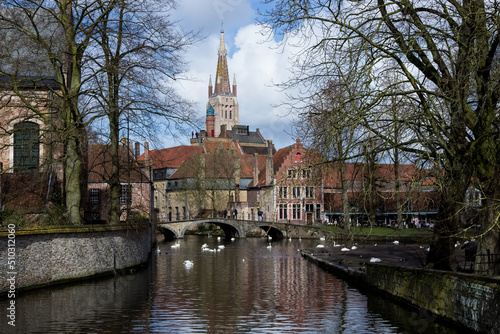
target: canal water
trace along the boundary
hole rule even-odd
[[[300,257],[297,249],[315,247],[319,240],[285,240],[269,242],[261,238],[237,239],[233,241],[218,240],[214,238],[187,235],[185,239],[159,244],[160,253],[153,256],[147,268],[130,274],[26,292],[16,297],[16,328],[7,325],[6,311],[8,299],[0,299],[3,317],[0,327],[0,333],[235,333],[459,333],[436,322],[434,318],[424,312],[406,309],[380,297],[355,288]],[[192,267],[185,264],[186,260],[192,261]]]

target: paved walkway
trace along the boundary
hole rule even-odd
[[[308,252],[313,254],[316,257],[330,263],[359,271],[364,271],[364,265],[373,258],[378,259],[379,263],[384,264],[418,268],[423,268],[426,260],[428,245],[418,244],[394,244],[375,244],[355,245],[355,249],[352,249],[351,246],[343,245],[330,245],[326,244],[324,248],[309,249]],[[456,251],[457,259],[460,266],[464,266],[464,250],[457,248]]]

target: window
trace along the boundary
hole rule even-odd
[[[297,171],[293,169],[291,169],[287,171],[287,177],[290,178],[295,178],[297,174]]]
[[[408,197],[403,205],[403,211],[410,212],[412,211],[412,198],[410,197]]]
[[[305,204],[305,211],[308,212],[313,212],[314,210],[314,204]]]
[[[299,204],[293,204],[292,207],[292,219],[300,219],[300,215],[301,215],[300,211],[301,209],[301,205]]]
[[[308,198],[314,198],[314,187],[305,187],[305,197]]]
[[[89,192],[90,204],[93,205],[99,205],[100,203],[100,190],[95,188],[91,188]]]
[[[175,210],[176,220],[179,220],[180,219],[180,215],[179,208],[177,207],[175,207]]]
[[[311,170],[309,169],[303,169],[301,170],[302,178],[306,179],[304,178],[310,178],[311,176]]]
[[[316,219],[319,220],[321,219],[321,204],[316,204]]]
[[[230,117],[228,118],[232,119],[232,111],[230,109]]]
[[[187,218],[187,210],[185,206],[183,206],[183,219],[186,220]]]
[[[37,171],[39,163],[40,150],[39,139],[39,125],[33,122],[21,122],[14,125],[14,157],[13,166],[15,171],[23,173]]]
[[[121,188],[120,204],[123,205],[130,205],[132,202],[132,196],[131,189],[129,185],[122,185]]]
[[[296,162],[301,162],[301,153],[297,153],[296,156]]]
[[[279,207],[279,219],[282,220],[286,220],[287,218],[287,205],[285,204],[280,204]]]
[[[278,192],[279,198],[284,198],[285,200],[288,196],[287,195],[287,187],[279,187],[279,191]]]
[[[293,187],[292,197],[295,198],[300,198],[301,194],[301,188],[299,187]]]

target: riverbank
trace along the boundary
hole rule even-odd
[[[407,305],[428,311],[434,316],[481,333],[500,333],[500,320],[498,316],[498,300],[500,300],[500,279],[460,273],[443,272],[424,268],[427,246],[420,244],[401,245],[392,243],[388,244],[381,244],[355,245],[354,249],[335,244],[301,251],[302,256],[326,270],[354,285],[377,291]],[[458,250],[458,256],[459,262],[464,260],[463,250]]]
[[[110,226],[104,225],[76,226],[46,229],[29,229],[17,230],[14,225],[10,230],[0,232],[0,244],[5,246],[0,249],[0,296],[4,295],[13,300],[19,291],[107,275],[111,275],[128,268],[139,266],[148,261],[154,241],[151,227],[147,224],[134,226],[130,225]]]

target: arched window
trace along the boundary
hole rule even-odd
[[[296,162],[301,162],[301,154],[299,151],[296,155]]]
[[[15,171],[23,173],[28,172],[33,172],[38,170],[40,153],[39,132],[39,125],[33,122],[21,122],[14,125],[14,157],[13,166]]]

